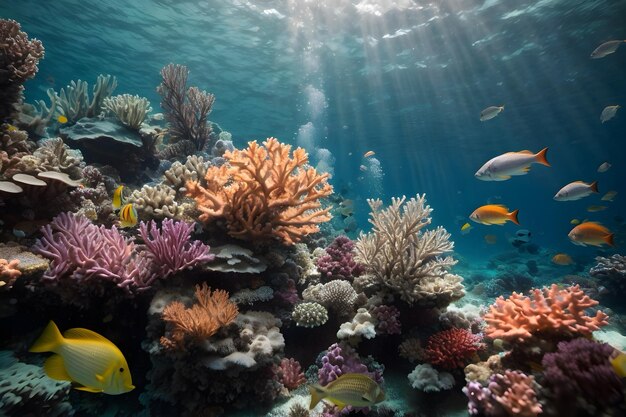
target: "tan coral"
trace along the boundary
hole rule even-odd
[[[195,155],[190,155],[184,164],[178,161],[174,162],[169,169],[164,172],[165,179],[163,182],[173,188],[178,192],[185,191],[185,184],[189,181],[200,182],[204,185],[204,179],[209,163],[204,161],[203,157]]]
[[[14,282],[21,274],[21,273],[17,268],[20,262],[19,260],[15,259],[9,261],[5,259],[0,259],[0,288],[5,287],[10,288]]]
[[[209,167],[205,177],[207,183],[206,188],[194,181],[189,181],[187,185],[188,195],[194,198],[201,213],[200,220],[206,222],[221,218],[226,220],[229,234],[236,238],[247,240],[264,240],[272,238],[278,239],[287,244],[294,244],[304,236],[319,231],[318,224],[330,220],[329,208],[322,209],[320,199],[332,194],[332,186],[327,182],[329,174],[318,174],[313,167],[306,167],[308,156],[305,150],[301,148],[295,149],[290,157],[291,146],[279,143],[276,138],[268,138],[261,147],[256,141],[248,142],[248,149],[228,151],[223,155],[227,162],[220,167]]]
[[[183,218],[187,207],[184,203],[177,203],[176,194],[175,190],[168,186],[163,184],[155,186],[144,185],[140,190],[135,190],[126,201],[135,205],[141,219],[163,219],[168,218],[179,219]]]

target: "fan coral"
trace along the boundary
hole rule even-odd
[[[151,262],[159,278],[165,278],[174,273],[187,268],[191,268],[196,265],[203,262],[209,262],[214,259],[214,255],[209,254],[209,247],[198,240],[191,242],[190,237],[193,230],[194,226],[181,221],[176,222],[172,220],[167,219],[162,222],[160,231],[155,222],[151,221],[147,224],[143,222],[140,223],[139,231],[148,250],[146,255]]]
[[[435,230],[421,231],[431,223],[431,208],[425,204],[425,196],[418,195],[405,203],[406,197],[392,199],[392,206],[381,210],[382,202],[378,200],[367,200],[371,208],[370,221],[374,227],[371,233],[360,235],[356,245],[356,261],[362,263],[378,283],[400,295],[401,299],[409,303],[415,303],[430,307],[436,306],[442,307],[463,296],[462,278],[447,272],[457,262],[450,256],[441,259],[440,255],[452,251],[454,244],[449,240],[450,234],[443,228],[438,226]]]
[[[541,289],[532,289],[530,298],[514,292],[507,300],[500,295],[484,317],[488,325],[486,329],[486,335],[494,339],[498,338],[510,341],[523,342],[534,335],[547,333],[565,336],[577,335],[582,336],[590,336],[592,332],[607,324],[608,316],[599,309],[594,316],[585,315],[585,310],[598,304],[598,302],[585,295],[578,285],[561,289],[555,284]]]
[[[10,119],[15,111],[14,105],[20,101],[24,82],[34,77],[38,70],[37,64],[44,56],[44,49],[41,42],[36,39],[28,39],[27,33],[23,32],[19,23],[9,19],[0,19],[0,120]]]
[[[345,236],[338,236],[325,250],[326,254],[316,259],[316,265],[321,274],[326,277],[333,278],[331,277],[349,279],[359,276],[363,271],[363,266],[357,263],[354,259],[354,242]]]
[[[468,410],[470,415],[481,415],[492,417],[517,416],[522,417],[535,417],[542,412],[542,407],[537,398],[536,399],[534,376],[527,376],[523,372],[507,370],[502,374],[496,374],[491,377],[487,388],[476,382],[469,382],[463,391],[469,399]]]
[[[0,288],[3,287],[10,288],[15,280],[22,274],[17,268],[20,262],[20,261],[16,259],[9,261],[5,259],[0,259]]]
[[[228,162],[220,167],[213,166],[208,169],[205,177],[207,184],[206,188],[193,181],[187,182],[188,195],[194,198],[201,213],[200,220],[207,222],[220,218],[225,218],[230,236],[241,239],[264,240],[275,238],[289,245],[299,241],[303,236],[320,231],[317,224],[330,220],[329,208],[321,209],[320,199],[332,194],[332,186],[327,182],[328,174],[318,174],[314,168],[305,168],[309,158],[303,148],[297,148],[290,157],[291,146],[279,143],[275,138],[268,138],[261,147],[253,140],[245,150],[226,151],[224,157]]]
[[[198,302],[190,308],[186,308],[184,304],[178,301],[174,301],[163,309],[162,318],[169,326],[169,337],[163,336],[159,342],[168,349],[184,349],[186,340],[201,342],[216,333],[220,328],[229,324],[234,321],[238,314],[238,307],[229,300],[227,291],[220,290],[212,291],[204,282],[201,286],[196,286],[195,296]]]
[[[304,374],[301,369],[300,363],[292,358],[283,358],[278,366],[275,367],[275,372],[279,380],[287,389],[292,390],[296,389],[306,381]]]
[[[166,120],[170,123],[169,132],[176,141],[190,141],[194,146],[196,150],[206,150],[211,133],[211,128],[207,121],[208,115],[211,111],[215,99],[214,95],[200,90],[196,87],[186,87],[189,70],[183,65],[168,64],[161,70],[162,82],[157,88],[157,92],[162,96],[161,106],[164,110]]]
[[[308,327],[316,327],[324,324],[328,319],[328,313],[325,307],[315,302],[306,302],[296,305],[292,313],[292,317],[297,326]]]
[[[579,398],[602,407],[623,401],[622,383],[612,367],[609,358],[614,353],[614,348],[605,343],[599,343],[581,337],[572,341],[559,343],[557,352],[544,355],[542,362],[544,368],[545,386],[554,392],[558,400],[566,406],[575,403]]]
[[[479,351],[483,346],[481,342],[482,336],[472,334],[469,330],[458,328],[453,328],[436,333],[427,340],[426,353],[429,362],[434,365],[439,366],[445,369],[452,369],[464,367],[469,359]]]
[[[401,323],[399,319],[400,311],[394,306],[380,305],[371,309],[370,312],[377,322],[376,327],[376,334],[401,334]]]

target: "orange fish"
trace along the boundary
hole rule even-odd
[[[584,246],[590,245],[595,246],[602,246],[604,243],[610,246],[614,246],[614,235],[607,228],[596,222],[585,222],[576,226],[569,232],[568,236],[572,242],[577,245]]]
[[[470,219],[475,222],[487,225],[504,225],[508,220],[518,225],[520,224],[517,217],[519,210],[515,210],[510,213],[508,208],[502,205],[485,205],[478,208],[470,215]]]
[[[572,258],[568,255],[563,253],[555,254],[551,261],[555,264],[564,266],[568,265],[572,265],[574,263]]]
[[[364,158],[367,158],[375,155],[375,152],[370,150],[371,151],[367,151],[364,155]]]
[[[486,235],[485,234],[484,239],[486,243],[492,245],[497,243],[497,236],[495,235]]]

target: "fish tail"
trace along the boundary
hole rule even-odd
[[[535,159],[537,163],[550,167],[551,166],[547,159],[547,156],[548,146],[540,151],[535,155]]]
[[[509,214],[509,219],[514,223],[517,225],[520,225],[518,218],[519,209],[517,209],[510,213]]]
[[[46,327],[41,335],[30,348],[28,352],[56,352],[57,348],[61,345],[63,341],[63,337],[55,323],[51,320]]]
[[[594,181],[590,184],[590,188],[593,192],[598,193],[599,193],[598,188],[598,183],[597,181]]]
[[[317,385],[309,385],[308,387],[310,392],[311,398],[310,407],[309,405],[309,410],[313,409],[326,395],[325,391],[324,390],[321,386]]]
[[[610,246],[615,246],[614,241],[614,234],[612,233],[610,234],[608,234],[605,238],[605,242]]]

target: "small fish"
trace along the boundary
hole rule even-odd
[[[120,350],[110,341],[99,334],[87,329],[79,328],[68,329],[62,336],[54,321],[50,321],[42,334],[30,348],[29,352],[55,352],[45,361],[44,370],[51,379],[69,381],[76,383],[76,389],[89,392],[116,395],[125,393],[134,389],[130,371],[126,359]]]
[[[488,107],[481,111],[480,116],[480,121],[486,121],[494,118],[499,115],[498,114],[504,110],[504,105],[500,106],[492,106]]]
[[[575,219],[575,218],[571,220],[570,223],[570,224],[575,225],[577,225],[581,223],[582,222],[578,219]]]
[[[125,228],[134,227],[138,221],[137,216],[137,212],[133,204],[129,203],[124,206],[120,211],[120,227]]]
[[[367,171],[367,167],[364,165],[360,165],[359,169],[363,172]]]
[[[311,399],[309,410],[313,409],[322,399],[326,400],[337,406],[340,411],[348,405],[355,407],[370,407],[385,400],[385,395],[380,386],[373,380],[369,377],[363,374],[353,373],[347,373],[342,375],[335,380],[323,387],[318,385],[310,385],[309,388]]]
[[[64,115],[60,115],[57,117],[57,121],[61,124],[66,124],[68,122],[68,118]]]
[[[613,166],[608,162],[604,162],[597,168],[597,172],[602,173],[606,172]]]
[[[466,223],[462,225],[461,229],[460,229],[462,234],[467,234],[472,228],[471,224],[467,222]]]
[[[563,266],[572,265],[574,262],[572,258],[568,255],[563,253],[559,253],[555,255],[554,255],[552,259],[552,261],[554,264]]]
[[[375,152],[370,150],[371,151],[367,151],[364,155],[364,158],[367,158],[375,155]]]
[[[116,188],[116,189],[113,194],[112,201],[112,205],[114,210],[116,210],[120,208],[124,204],[124,200],[123,193],[124,187],[125,186],[121,185]]]
[[[497,243],[497,236],[495,235],[487,234],[489,235],[485,235],[484,238],[485,242],[490,245],[493,245]]]
[[[507,207],[500,205],[485,205],[478,208],[470,215],[470,219],[475,222],[487,225],[504,225],[507,221],[511,221],[519,226],[518,218],[517,218],[519,210],[514,210],[513,212],[509,212]]]
[[[561,188],[553,198],[557,201],[575,201],[590,195],[593,193],[599,193],[598,189],[597,180],[589,184],[582,181],[574,181]]]
[[[569,232],[568,236],[572,242],[577,245],[584,246],[590,245],[593,246],[601,246],[605,244],[610,246],[614,246],[614,235],[607,228],[596,222],[585,222],[576,226]]]
[[[613,105],[615,106],[608,106],[604,108],[602,112],[600,117],[601,123],[604,123],[610,120],[614,117],[615,117],[616,113],[621,106],[617,105]]]
[[[616,374],[621,378],[626,378],[626,354],[622,352],[617,349],[615,349],[613,353],[609,358],[612,367]]]
[[[601,199],[603,201],[607,201],[612,202],[617,194],[618,194],[617,191],[611,190],[612,191],[608,191]]]
[[[590,212],[596,212],[603,211],[607,209],[607,206],[596,205],[592,205],[588,207],[587,206],[587,211]]]
[[[605,57],[615,52],[623,42],[626,42],[626,41],[622,40],[614,40],[603,43],[599,46],[591,53],[590,58],[597,59]]]
[[[475,177],[480,180],[487,181],[504,181],[509,179],[513,176],[523,175],[527,174],[532,163],[538,163],[549,167],[550,165],[546,158],[548,148],[545,148],[535,154],[528,150],[516,152],[509,152],[495,157],[488,161],[475,173]]]

